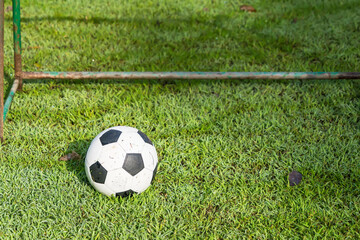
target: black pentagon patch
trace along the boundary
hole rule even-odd
[[[144,163],[142,157],[140,153],[128,153],[130,154],[126,154],[126,155],[123,166],[122,166],[124,170],[125,170],[130,174],[133,176],[134,176],[138,173],[143,169],[144,169]]]
[[[152,178],[151,183],[154,181],[156,173],[157,173],[158,164],[157,164],[153,172],[153,174]]]
[[[149,144],[153,145],[153,144],[149,138],[148,139],[147,135],[139,130],[138,130],[137,134],[138,133],[141,137],[144,141],[145,142]]]
[[[90,173],[93,181],[97,183],[101,183],[101,184],[105,183],[106,175],[107,175],[107,171],[97,160],[97,162],[91,165],[89,169],[90,169]]]
[[[118,130],[111,129],[105,133],[100,137],[100,142],[101,140],[102,145],[106,145],[112,143],[117,142],[122,132]]]
[[[116,197],[127,197],[133,195],[135,193],[137,193],[131,190],[127,190],[127,191],[116,193]]]

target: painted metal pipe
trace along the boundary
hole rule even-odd
[[[22,78],[25,79],[360,79],[360,72],[22,72]]]
[[[21,23],[20,4],[20,0],[13,0],[13,28],[14,48],[14,61],[15,75],[15,79],[19,79],[19,90],[23,89],[22,88],[22,66],[21,59],[22,61],[21,54]]]
[[[13,99],[16,92],[19,86],[19,80],[17,79],[15,79],[9,94],[5,102],[4,106],[3,117],[3,121],[5,121],[6,117],[8,112]]]
[[[3,142],[4,138],[4,0],[0,0],[0,114],[1,112],[0,121],[0,141]]]

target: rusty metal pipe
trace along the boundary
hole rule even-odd
[[[22,72],[21,78],[26,79],[360,79],[360,72]]]

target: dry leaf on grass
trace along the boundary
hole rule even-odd
[[[296,171],[292,171],[289,175],[289,179],[288,177],[290,185],[290,186],[294,186],[299,184],[300,183],[302,179],[302,175],[301,173]]]
[[[69,153],[63,156],[58,160],[61,161],[65,161],[74,160],[78,160],[82,157],[79,154],[74,151],[71,153]]]
[[[253,6],[247,5],[242,5],[241,7],[240,5],[240,10],[242,10],[248,12],[256,12],[256,10]]]

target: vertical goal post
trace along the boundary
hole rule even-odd
[[[4,0],[0,0],[0,98],[0,138],[2,143],[4,135],[4,123],[12,101],[16,92],[22,89],[23,79],[29,80],[34,79],[122,79],[174,79],[193,80],[200,79],[204,80],[219,79],[225,80],[234,79],[265,79],[269,80],[282,79],[292,80],[301,79],[305,80],[328,79],[360,79],[360,72],[50,72],[22,72],[22,66],[21,43],[21,23],[20,0],[12,0],[13,12],[14,65],[15,78],[8,96],[4,104],[4,15]]]

